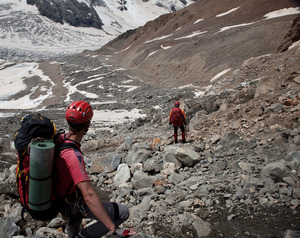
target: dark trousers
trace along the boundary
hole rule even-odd
[[[183,124],[179,127],[179,128],[180,128],[182,133],[186,132],[185,131],[185,128]],[[174,125],[174,134],[178,134],[178,128],[178,127],[175,127]]]
[[[71,206],[67,208],[67,220],[68,238],[76,237],[74,236],[81,230],[81,226],[82,218],[88,218],[97,219],[90,210],[85,203],[82,207],[78,205]],[[118,226],[127,220],[129,216],[129,211],[127,207],[121,204],[103,201],[103,205],[106,211],[111,218],[117,227]],[[84,237],[92,238],[96,238],[101,237],[110,231],[104,226],[102,222],[98,221],[97,222],[83,229],[81,232]]]
[[[183,123],[179,128],[181,129],[182,135],[182,142],[184,143],[186,142],[185,133],[185,128]],[[178,141],[178,127],[174,126],[174,140],[176,144]]]

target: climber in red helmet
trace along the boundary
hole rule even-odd
[[[68,106],[66,110],[65,116],[69,126],[69,132],[61,135],[61,139],[66,143],[76,145],[71,148],[60,151],[59,158],[55,161],[56,165],[54,184],[56,190],[57,196],[65,197],[65,205],[62,209],[61,213],[66,220],[69,238],[90,237],[101,237],[107,233],[113,234],[119,237],[127,237],[136,233],[133,229],[128,229],[120,228],[119,225],[127,220],[129,216],[129,211],[127,207],[118,203],[102,201],[97,194],[92,185],[89,177],[86,171],[83,155],[80,148],[82,139],[88,130],[93,116],[93,110],[89,103],[82,101],[75,101]],[[87,217],[98,220],[91,225],[81,230],[82,219]]]
[[[186,144],[185,131],[184,125],[186,125],[186,116],[183,110],[179,108],[180,104],[179,100],[174,103],[175,105],[175,107],[171,109],[169,116],[169,124],[174,126],[174,139],[175,143],[178,143],[178,126],[181,130],[182,134],[182,142]]]

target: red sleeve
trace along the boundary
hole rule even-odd
[[[75,185],[76,185],[81,182],[85,181],[90,180],[90,179],[85,169],[85,165],[84,160],[82,155],[79,151],[71,149],[70,150],[66,150],[64,156],[65,158],[69,158],[65,161],[67,162],[67,166],[71,175],[73,181]]]

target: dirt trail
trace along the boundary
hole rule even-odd
[[[48,98],[47,99],[43,101],[42,106],[46,106],[56,104],[64,101],[66,97],[67,91],[67,90],[64,86],[63,82],[64,78],[64,74],[59,65],[47,61],[45,62],[40,63],[39,67],[43,72],[43,73],[51,79],[55,85],[54,85],[52,90],[53,92],[53,96]]]

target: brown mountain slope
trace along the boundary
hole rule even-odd
[[[226,0],[201,0],[176,13],[164,15],[140,28],[125,33],[103,47],[101,51],[107,50],[114,51],[115,55],[112,60],[123,67],[131,70],[144,81],[148,83],[158,84],[165,87],[171,87],[192,84],[196,86],[209,86],[211,79],[222,71],[231,69],[228,74],[232,73],[236,67],[242,64],[246,59],[272,53],[276,51],[290,28],[293,20],[298,15],[287,15],[269,19],[264,16],[271,12],[300,6],[300,1],[276,0],[254,0],[246,1],[240,0],[236,1]]]

